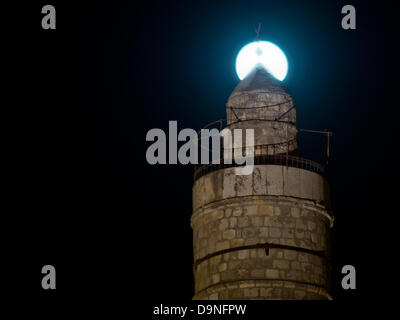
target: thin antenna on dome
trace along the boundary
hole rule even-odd
[[[255,41],[259,41],[260,40],[260,36],[259,35],[261,27],[261,23],[259,23],[257,28],[255,30],[256,36]]]

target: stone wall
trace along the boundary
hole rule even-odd
[[[193,204],[194,210],[191,222],[193,230],[194,255],[195,299],[325,299],[329,297],[329,229],[333,221],[325,204],[329,203],[328,192],[324,191],[326,184],[322,176],[302,169],[266,165],[256,167],[252,176],[236,176],[231,168],[217,171],[202,177],[195,182],[193,189]],[[263,248],[240,249],[240,247],[265,243],[283,245],[290,248],[270,248],[268,254]],[[235,248],[240,250],[224,252]],[[322,256],[313,252],[323,252]],[[212,253],[217,255],[208,258]],[[308,187],[301,188],[302,184]]]
[[[194,213],[199,208],[209,203],[229,198],[256,195],[284,196],[314,201],[330,210],[330,195],[329,186],[324,178],[320,175],[314,172],[298,168],[275,165],[255,165],[252,175],[235,175],[235,168],[230,168],[216,171],[206,175],[195,181],[192,192],[193,196],[193,209]]]

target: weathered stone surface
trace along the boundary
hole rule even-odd
[[[229,226],[229,220],[227,219],[222,219],[219,224],[219,230],[222,231],[226,230]]]
[[[279,270],[275,269],[266,269],[266,278],[269,279],[275,279],[279,278]]]
[[[216,247],[216,251],[219,251],[227,249],[231,246],[230,245],[229,241],[219,241],[221,242],[217,242]]]
[[[194,252],[196,260],[213,252],[246,245],[253,245],[259,243],[270,242],[302,247],[313,250],[326,250],[328,239],[321,236],[328,233],[329,220],[311,209],[312,204],[307,202],[307,210],[299,199],[289,200],[285,198],[250,198],[246,200],[242,198],[238,201],[231,200],[227,203],[221,203],[220,206],[205,207],[193,219]],[[263,249],[249,249],[236,251],[216,256],[200,264],[195,271],[196,285],[196,290],[212,285],[214,281],[231,281],[235,279],[250,278],[263,278],[286,279],[296,281],[306,281],[320,285],[328,282],[325,272],[324,261],[320,258],[315,259],[309,254],[292,250],[270,249],[268,257]],[[221,207],[228,206],[233,210],[230,218],[221,217]],[[245,212],[243,216],[234,217],[234,212]],[[207,262],[208,268],[200,267]],[[249,207],[252,214],[247,215]],[[259,210],[260,207],[264,207],[265,211]],[[268,215],[263,214],[268,211]],[[256,202],[257,206],[252,205]]]
[[[248,259],[249,257],[249,250],[241,250],[240,252],[239,250],[238,258],[242,260],[244,259]]]
[[[236,231],[234,229],[230,229],[223,232],[223,239],[230,239],[228,240],[235,238]]]
[[[302,199],[313,200],[319,203],[325,203],[328,207],[330,203],[329,194],[329,187],[322,176],[317,173],[298,168],[274,165],[255,165],[253,169],[260,173],[255,180],[252,175],[246,176],[235,175],[234,168],[229,168],[209,173],[196,180],[193,187],[193,205],[194,211],[208,203],[240,196],[260,195],[283,196],[290,196]],[[221,190],[216,190],[216,188],[210,186],[214,183],[221,186]]]

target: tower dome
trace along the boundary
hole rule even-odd
[[[272,76],[263,66],[259,64],[239,83],[231,94],[226,105],[227,119],[227,123],[230,129],[255,129],[255,146],[272,145],[276,145],[276,149],[270,148],[269,153],[275,152],[280,153],[288,151],[291,152],[297,149],[296,134],[297,136],[296,119],[296,109],[292,97],[285,91],[281,82]]]
[[[228,102],[233,104],[240,103],[236,100],[238,96],[241,96],[250,92],[264,94],[264,102],[274,102],[269,100],[273,98],[272,93],[284,95],[286,94],[282,87],[282,83],[269,73],[262,64],[257,64],[251,72],[241,81],[238,84],[230,96]],[[243,101],[242,103],[248,103]],[[241,105],[237,105],[238,107]]]

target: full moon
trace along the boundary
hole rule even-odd
[[[255,41],[244,46],[239,52],[236,59],[236,72],[240,80],[243,80],[257,64],[262,64],[266,69],[270,73],[276,78],[281,81],[286,77],[288,70],[288,61],[283,51],[276,45],[267,41]]]

